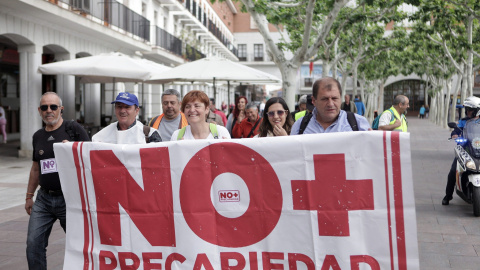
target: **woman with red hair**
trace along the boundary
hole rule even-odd
[[[209,105],[210,101],[208,97],[204,92],[197,90],[192,90],[185,95],[182,101],[181,110],[184,114],[187,120],[189,125],[181,129],[177,130],[172,134],[171,141],[182,140],[212,139],[230,139],[230,135],[225,127],[206,122],[207,116],[210,110]]]
[[[226,127],[228,131],[232,134],[233,127],[237,124],[240,124],[241,121],[246,118],[245,109],[248,102],[246,97],[245,96],[241,96],[237,98],[233,112],[229,115]]]

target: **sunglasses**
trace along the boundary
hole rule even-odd
[[[275,112],[279,117],[281,117],[288,111],[284,110],[278,110],[276,111],[271,111],[267,112],[268,117],[273,117],[275,116]]]
[[[47,111],[49,107],[50,106],[50,108],[52,111],[56,111],[59,107],[58,105],[52,104],[53,105],[41,105],[40,107],[41,111]]]

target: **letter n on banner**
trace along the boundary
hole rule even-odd
[[[92,175],[95,192],[98,216],[98,222],[101,244],[116,246],[122,245],[121,236],[119,204],[123,207],[139,230],[152,246],[175,246],[175,236],[172,189],[168,148],[164,147],[157,148],[146,148],[140,149],[140,155],[144,189],[142,189],[132,177],[128,171],[111,150],[100,150],[91,152],[91,159]]]

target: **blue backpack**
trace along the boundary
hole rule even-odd
[[[380,119],[382,114],[383,114],[383,112],[377,116],[372,123],[372,129],[374,130],[378,130],[379,122]],[[390,111],[394,119],[395,118],[396,120],[396,117],[394,113],[391,109],[388,109],[388,111]],[[391,118],[390,123],[392,120]]]

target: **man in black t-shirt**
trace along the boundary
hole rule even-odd
[[[27,247],[26,252],[29,269],[47,269],[46,254],[46,248],[48,244],[48,239],[54,222],[58,219],[65,232],[66,228],[66,210],[64,197],[62,192],[53,149],[53,144],[64,141],[89,141],[88,133],[77,123],[73,121],[69,122],[63,120],[62,116],[63,110],[62,102],[59,96],[53,92],[46,92],[42,96],[38,110],[41,117],[46,126],[33,134],[33,161],[30,173],[26,196],[25,210],[30,216],[28,228],[27,243]],[[33,202],[34,193],[39,185],[40,185],[35,202]]]

